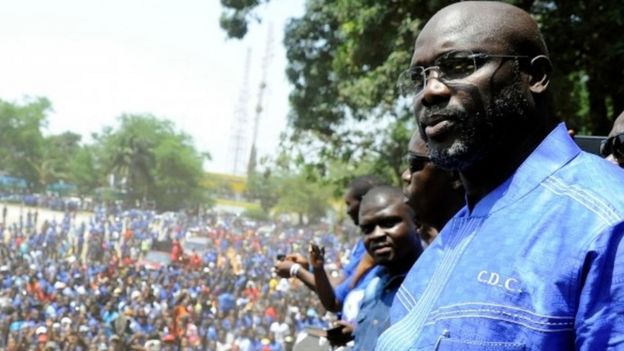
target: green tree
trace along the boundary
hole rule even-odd
[[[205,155],[198,153],[193,146],[189,144],[186,140],[190,140],[190,136],[183,134],[170,135],[160,141],[154,151],[154,157],[156,162],[155,173],[155,190],[154,197],[159,208],[169,210],[178,209],[184,206],[192,206],[208,202],[206,191],[200,188],[200,183],[204,175],[202,166]]]
[[[44,139],[41,130],[47,124],[47,113],[51,111],[51,103],[46,98],[26,99],[22,104],[0,100],[0,160],[3,170],[11,175],[25,179],[32,190],[37,190],[41,188],[41,175],[44,150]],[[52,166],[45,166],[46,170]]]
[[[263,212],[268,214],[277,203],[279,197],[277,191],[279,181],[273,176],[269,170],[267,170],[261,174],[254,172],[248,175],[245,192],[245,196],[249,199],[258,201]]]
[[[104,185],[106,181],[106,173],[101,171],[97,158],[97,152],[95,146],[91,145],[86,145],[76,150],[68,165],[69,171],[68,170],[69,175],[68,182],[75,184],[78,188],[79,193],[84,195],[93,193],[97,188]]]
[[[624,77],[624,38],[613,33],[619,33],[624,26],[624,7],[620,0],[609,0],[593,3],[579,0],[571,1],[536,1],[527,2],[525,9],[530,9],[542,27],[555,67],[555,79],[554,94],[557,98],[555,112],[561,118],[577,128],[592,134],[603,135],[607,134],[615,117],[624,110],[624,88],[621,83]]]
[[[358,150],[368,145],[377,145],[379,139],[388,139],[405,149],[408,133],[398,132],[410,113],[406,106],[408,102],[400,98],[394,82],[401,71],[409,66],[413,42],[424,24],[437,10],[456,1],[440,0],[415,0],[397,1],[375,0],[307,0],[304,16],[290,20],[285,30],[284,43],[287,49],[288,66],[286,71],[293,88],[290,96],[291,112],[289,116],[291,141],[309,144],[316,153],[311,162],[322,165],[329,158],[340,158],[358,162]],[[624,21],[624,7],[616,0],[603,1],[595,6],[580,0],[511,0],[507,1],[531,12],[542,27],[555,64],[555,74],[551,90],[555,99],[553,113],[578,129],[595,134],[606,134],[611,120],[624,109],[624,102],[621,98],[624,88],[620,83],[624,78],[624,39],[612,34],[619,32]],[[241,0],[233,6],[223,1],[225,15],[221,25],[231,37],[242,37],[247,30],[232,30],[243,25],[229,26],[228,18],[238,21],[257,19],[254,11],[259,1]],[[371,130],[349,133],[358,124],[372,126],[387,118],[396,120],[395,124],[382,131]],[[395,150],[369,150],[377,154],[380,166],[386,163],[397,165],[401,162],[391,157],[399,155]],[[387,142],[385,147],[393,147],[393,143]]]
[[[299,224],[303,224],[305,218],[310,222],[316,222],[324,217],[329,206],[330,192],[320,183],[312,182],[305,174],[301,173],[281,177],[279,183],[279,197],[275,207],[275,213],[294,213],[298,215]]]
[[[102,169],[108,174],[114,174],[116,186],[127,194],[127,199],[132,205],[154,200],[159,209],[178,209],[184,206],[197,205],[206,199],[200,184],[203,174],[202,166],[204,159],[209,155],[198,152],[191,144],[192,139],[189,135],[176,131],[171,121],[159,119],[151,115],[123,115],[119,117],[120,124],[119,129],[105,128],[101,134],[95,136],[101,151]]]
[[[75,155],[80,149],[80,144],[81,136],[75,133],[69,132],[65,132],[57,135],[52,135],[44,138],[42,156],[39,163],[34,165],[38,175],[39,184],[45,189],[47,185],[62,181],[70,182],[71,174],[70,164]]]

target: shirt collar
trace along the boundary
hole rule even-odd
[[[520,166],[513,175],[478,202],[470,216],[477,217],[484,217],[501,209],[513,203],[537,187],[543,181],[548,177],[561,168],[571,160],[581,153],[581,150],[569,135],[564,123],[559,123]],[[467,215],[466,206],[460,215]]]
[[[377,277],[379,277],[381,285],[382,283],[384,287],[385,288],[397,282],[402,282],[405,277],[407,273],[407,271],[399,274],[394,274],[393,276],[386,266],[378,266],[380,267],[376,272]]]

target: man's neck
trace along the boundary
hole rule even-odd
[[[541,128],[536,128],[532,133],[522,140],[514,142],[510,141],[507,148],[499,148],[496,152],[467,169],[460,172],[460,177],[465,189],[468,208],[471,212],[477,203],[511,176],[546,137],[550,132],[554,126],[545,126]]]
[[[419,250],[413,249],[410,255],[399,262],[392,263],[385,266],[390,276],[394,276],[398,275],[405,274],[409,271],[418,258],[422,252],[422,248],[419,248]]]

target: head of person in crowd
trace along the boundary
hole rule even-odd
[[[436,164],[447,169],[459,171],[470,203],[477,200],[508,178],[558,123],[551,112],[548,90],[552,68],[546,46],[536,23],[526,12],[514,6],[499,2],[472,1],[453,4],[436,13],[423,28],[416,41],[410,70],[400,76],[401,89],[413,97],[416,120],[421,135],[429,147],[429,155]]]
[[[457,172],[443,169],[435,165],[428,156],[428,148],[420,133],[416,130],[408,143],[407,164],[407,169],[402,173],[403,191],[408,200],[408,203],[414,211],[419,231],[424,240],[428,243],[434,238],[430,236],[442,230],[447,221],[464,205],[464,190]],[[428,226],[434,230],[427,230]]]
[[[600,151],[601,155],[611,162],[620,166],[620,167],[624,168],[624,112],[622,112],[616,119],[608,136],[601,144]]]
[[[354,178],[348,185],[347,190],[344,196],[344,199],[346,206],[347,213],[356,225],[358,225],[358,218],[360,203],[364,195],[372,188],[376,186],[385,184],[384,181],[372,175],[365,175]]]
[[[385,185],[373,188],[364,196],[360,207],[359,218],[360,227],[364,238],[364,245],[377,264],[384,265],[390,270],[396,272],[403,272],[408,270],[420,255],[422,249],[414,221],[414,213],[407,203],[405,196],[399,188]]]

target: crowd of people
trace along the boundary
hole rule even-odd
[[[416,40],[412,67],[399,77],[399,85],[413,101],[417,127],[406,150],[410,164],[402,176],[404,191],[369,176],[354,179],[345,193],[346,211],[360,231],[340,241],[337,228],[317,227],[294,228],[277,223],[267,229],[240,217],[209,214],[160,216],[148,211],[116,211],[98,207],[88,222],[80,222],[68,211],[59,222],[38,219],[36,213],[6,224],[6,208],[3,213],[0,277],[0,346],[7,350],[289,350],[302,332],[325,338],[335,346],[364,350],[617,350],[624,346],[624,268],[621,242],[624,235],[624,113],[618,118],[600,150],[606,160],[582,151],[574,142],[565,125],[552,116],[548,92],[553,66],[537,23],[525,11],[503,2],[457,2],[436,13],[425,25]],[[142,256],[169,242],[172,263],[153,270],[140,263]],[[210,239],[208,250],[187,260],[180,243],[194,234]]]
[[[283,223],[262,224],[231,215],[208,214],[200,216],[177,214],[164,217],[148,211],[134,210],[109,214],[105,208],[98,208],[87,222],[80,222],[72,212],[66,212],[59,221],[30,221],[7,223],[2,227],[0,282],[0,346],[4,350],[288,350],[299,332],[308,327],[327,327],[333,316],[325,311],[309,291],[274,275],[271,269],[275,257],[281,253],[295,251],[312,240],[329,248],[328,257],[332,257],[336,271],[340,270],[351,244],[342,242],[326,228],[294,228]],[[201,254],[201,265],[185,264],[181,259],[157,269],[149,269],[140,264],[142,257],[153,248],[167,246],[162,244],[185,240],[190,235],[206,236],[212,244]],[[182,256],[170,250],[171,256]],[[195,254],[184,251],[185,256]]]

